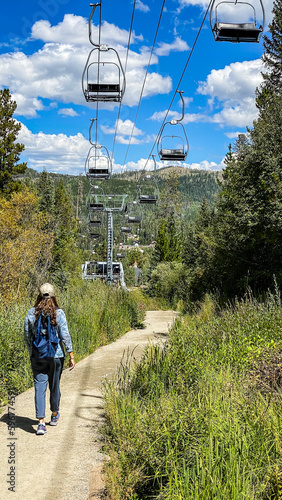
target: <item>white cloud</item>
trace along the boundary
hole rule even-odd
[[[72,108],[62,108],[58,110],[58,114],[71,117],[78,116],[80,115]]]
[[[190,49],[186,41],[182,40],[181,37],[176,37],[173,43],[169,44],[170,43],[165,43],[163,42],[158,44],[158,46],[155,52],[158,56],[166,56],[170,54],[170,52],[181,52],[190,50]]]
[[[231,139],[237,139],[239,135],[239,134],[243,133],[241,132],[237,131],[239,132],[229,132],[225,133],[226,136]]]
[[[255,104],[255,90],[260,84],[262,80],[261,72],[263,68],[261,60],[256,60],[252,61],[246,61],[233,63],[220,70],[212,70],[205,82],[200,82],[198,89],[198,93],[210,96],[209,102],[212,107],[221,107],[224,108],[206,121],[214,122],[223,125],[242,127],[251,126],[257,117],[258,111]]]
[[[89,47],[88,30],[88,22],[85,18],[71,14],[66,14],[62,22],[55,26],[51,26],[50,22],[45,20],[37,21],[32,28],[32,38],[35,39],[41,40],[46,43],[58,43],[76,45],[84,45]],[[118,44],[127,45],[128,41],[128,31],[119,28],[115,25],[105,21],[102,23],[101,32],[102,36],[101,43],[108,44],[111,46],[115,46]],[[98,25],[92,25],[92,38],[94,42],[98,39]],[[136,36],[134,30],[131,36],[131,43],[135,43],[138,40],[143,40],[142,36]]]
[[[136,9],[145,13],[149,12],[150,10],[150,8],[140,0],[137,0],[136,3],[135,9],[136,7]]]
[[[253,122],[257,117],[258,111],[256,107],[255,102],[253,98],[244,98],[239,102],[229,101],[225,101],[223,110],[215,114],[211,120],[213,122],[224,125],[241,127],[252,126]]]
[[[19,115],[24,116],[31,118],[37,117],[37,111],[43,110],[44,108],[42,101],[34,97],[26,97],[21,94],[17,93],[13,93],[12,96],[13,100],[15,100],[17,104],[17,108],[15,112],[15,115]]]
[[[232,63],[224,68],[219,70],[212,70],[208,76],[206,82],[200,82],[198,89],[199,94],[209,95],[220,100],[232,99],[233,100],[253,96],[256,88],[262,81],[261,71],[263,70],[263,66],[262,62],[259,58],[258,60],[239,62]]]
[[[159,111],[154,113],[149,119],[161,122],[166,118],[166,123],[170,121],[172,119],[176,120],[181,118],[181,114],[175,111],[170,111],[166,117],[167,112],[167,110],[163,111]],[[181,123],[184,125],[188,123],[197,122],[205,122],[210,121],[210,118],[203,114],[197,113],[186,113]]]
[[[218,164],[214,162],[210,162],[206,160],[204,160],[198,163],[193,163],[189,164],[187,163],[183,163],[182,166],[191,169],[206,170],[210,170],[215,171],[222,170],[226,166],[223,161],[225,159],[221,159],[223,160]]]
[[[221,170],[226,167],[223,160],[219,163],[211,162],[204,160],[198,163],[171,162],[163,162],[157,161],[156,164],[157,169],[162,168],[169,165],[180,166],[187,169],[207,170],[211,170],[216,171]],[[153,160],[147,161],[149,160],[143,158],[135,162],[131,161],[126,164],[126,170],[135,170],[139,171],[144,169],[148,172],[154,168]],[[124,168],[121,170],[124,171]]]
[[[61,23],[52,27],[48,21],[39,21],[34,24],[32,31],[33,39],[42,39],[45,43],[41,50],[27,56],[23,51],[0,55],[0,86],[8,86],[13,94],[17,95],[19,106],[18,112],[26,116],[36,116],[36,111],[42,109],[41,99],[48,99],[66,104],[70,103],[88,106],[84,98],[81,87],[81,77],[91,47],[88,40],[86,20],[81,17],[68,14]],[[148,47],[142,47],[140,52],[129,51],[127,70],[127,84],[123,104],[131,107],[138,103],[150,53]],[[103,26],[104,41],[116,47],[122,61],[125,61],[128,37],[128,32],[104,21]],[[150,97],[155,95],[168,93],[172,88],[172,79],[168,76],[164,77],[157,72],[148,72],[143,97]],[[116,62],[116,57],[114,51],[105,52],[106,61]],[[158,57],[154,55],[150,64],[158,64]],[[115,75],[109,74],[109,81],[115,81]],[[100,107],[114,108],[112,104],[104,104]],[[174,50],[178,50],[175,45]]]
[[[117,125],[117,120],[114,128],[110,127],[106,125],[101,125],[101,130],[106,134],[114,134],[115,132],[116,126],[117,128],[117,133],[121,135],[126,135],[130,136],[132,132],[133,125],[134,125],[132,121],[128,119],[124,121],[123,122],[120,118],[118,122],[118,128]],[[143,135],[142,131],[136,127],[134,127],[133,136]]]
[[[85,162],[89,148],[89,142],[79,133],[74,136],[68,136],[65,134],[45,134],[41,132],[34,134],[23,124],[18,137],[19,142],[25,143],[25,149],[23,156],[27,159],[29,167],[40,171],[45,167],[48,172],[66,173],[76,175],[84,171]]]

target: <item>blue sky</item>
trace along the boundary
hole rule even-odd
[[[87,24],[91,9],[88,2],[71,0],[16,0],[3,3],[0,22],[0,86],[9,88],[18,105],[15,118],[23,124],[19,138],[26,148],[23,157],[31,168],[69,174],[83,173],[85,161],[90,146],[88,139],[90,119],[96,117],[96,105],[85,101],[81,87],[81,78],[88,54],[92,47],[89,42]],[[126,75],[127,86],[120,110],[120,117],[114,151],[113,171],[153,168],[148,158],[176,89],[208,4],[203,0],[166,0],[158,34],[131,142],[128,147],[141,90],[162,6],[163,0],[137,0]],[[211,33],[208,15],[180,86],[185,99],[185,115],[183,123],[189,140],[189,153],[183,167],[219,170],[230,143],[251,124],[258,114],[255,105],[255,89],[261,80],[262,65],[260,60],[263,50],[262,44],[215,42]],[[133,4],[133,0],[102,0],[101,41],[118,50],[123,65],[125,61]],[[97,142],[108,149],[111,157],[119,105],[99,104]],[[179,99],[174,99],[168,119],[178,117],[181,110]],[[271,19],[272,0],[265,0],[266,28]],[[97,36],[99,8],[93,20],[93,37]],[[254,0],[257,16],[262,17],[258,0]],[[166,165],[156,157],[158,167]]]

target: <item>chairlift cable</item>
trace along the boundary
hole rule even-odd
[[[153,53],[159,29],[165,3],[165,0],[163,0],[163,2],[158,22],[152,47],[144,79],[137,108],[135,118],[132,129],[124,161],[123,166],[125,166],[126,161],[129,149],[133,135],[134,130],[142,98],[147,77]]]
[[[126,56],[125,62],[124,73],[126,73],[127,65],[128,60],[129,50],[131,39],[132,29],[135,11],[136,0],[134,0],[130,27],[128,41]],[[119,105],[118,115],[116,123],[115,132],[114,137],[112,151],[111,160],[113,163],[113,160],[115,145],[116,140],[117,132],[119,121],[121,109],[121,101]]]
[[[170,110],[177,92],[180,86],[188,65],[189,63],[197,42],[205,21],[208,13],[213,2],[213,0],[210,0],[210,2],[207,8],[205,13],[201,24],[193,44],[192,48],[188,57],[182,73],[180,78],[176,89],[174,93],[171,101],[164,118],[161,126],[155,140],[147,159],[143,170],[145,171],[146,167],[155,147],[156,144],[160,137],[161,132]]]
[[[101,42],[101,32],[102,12],[102,0],[101,1],[100,5],[99,24],[99,28],[98,43],[99,47],[100,48]],[[97,146],[98,134],[98,120],[99,106],[99,102],[97,99],[96,106],[96,123],[95,142]],[[98,73],[98,82],[99,84],[100,68],[100,50],[99,48],[98,52],[98,69],[97,67]]]

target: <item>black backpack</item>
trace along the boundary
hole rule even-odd
[[[50,316],[45,316],[42,314],[38,319],[36,329],[36,333],[33,342],[33,353],[36,357],[41,358],[54,358],[59,342],[59,340],[56,327],[51,325]]]

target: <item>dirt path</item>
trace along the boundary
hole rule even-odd
[[[8,408],[5,408],[0,420],[0,499],[26,500],[30,499],[43,500],[78,500],[99,499],[103,490],[103,479],[100,472],[103,462],[103,456],[99,451],[102,446],[97,428],[103,422],[103,401],[101,393],[101,382],[105,376],[110,376],[115,373],[125,350],[134,350],[134,357],[139,359],[149,339],[154,343],[164,338],[174,318],[173,311],[148,311],[145,322],[146,328],[142,330],[132,330],[113,343],[100,348],[94,353],[78,363],[73,371],[65,370],[62,375],[61,390],[62,394],[60,411],[61,417],[57,427],[47,426],[47,433],[41,437],[36,435],[37,422],[34,416],[34,392],[33,388],[16,397],[13,407],[16,417],[15,435],[10,435],[8,427]],[[15,478],[15,491],[9,490],[12,486]],[[47,423],[50,414],[46,405]]]

